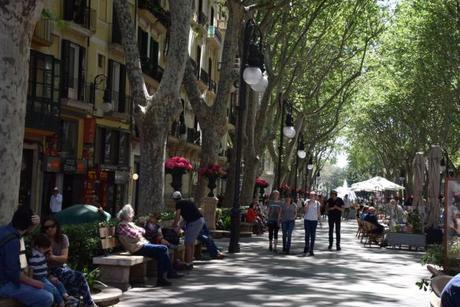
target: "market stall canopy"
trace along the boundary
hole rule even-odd
[[[99,211],[97,207],[90,205],[77,204],[63,210],[54,215],[61,225],[80,224],[100,222],[110,221],[111,215],[103,210]]]
[[[391,191],[395,191],[404,189],[404,187],[390,181],[382,177],[378,176],[377,176],[368,180],[356,183],[351,186],[352,191],[368,191],[366,192],[383,191],[387,190]]]

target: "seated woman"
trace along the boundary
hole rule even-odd
[[[53,217],[45,218],[42,223],[41,230],[48,238],[51,242],[51,252],[47,257],[48,267],[51,274],[59,279],[67,290],[70,295],[77,298],[83,297],[84,306],[97,306],[92,299],[90,290],[87,282],[82,273],[71,269],[65,265],[68,259],[69,245],[68,237],[62,233],[60,223]]]
[[[376,226],[376,229],[373,231],[378,234],[382,234],[384,231],[384,226],[379,223],[378,224],[378,220],[375,214],[376,210],[374,207],[370,207],[367,214],[364,219],[365,221],[369,222],[375,226]]]
[[[140,255],[153,258],[157,260],[157,270],[158,274],[157,281],[157,286],[168,286],[172,284],[166,279],[166,274],[168,278],[177,278],[181,276],[172,269],[167,246],[150,243],[144,236],[145,232],[144,228],[136,226],[133,222],[134,214],[134,210],[131,205],[127,204],[118,212],[117,216],[120,221],[117,228],[117,234],[120,242],[127,251],[134,255]]]

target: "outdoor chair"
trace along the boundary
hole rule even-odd
[[[364,244],[365,247],[367,243],[368,244],[370,248],[374,242],[376,244],[380,247],[384,237],[384,233],[378,233],[376,232],[377,228],[376,226],[369,222],[365,221],[363,221],[363,225],[366,230],[367,234],[367,239],[365,243]]]

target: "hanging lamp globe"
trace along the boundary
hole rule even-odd
[[[260,68],[258,67],[249,66],[244,69],[243,76],[244,81],[249,85],[254,85],[258,83],[262,77],[262,72]]]

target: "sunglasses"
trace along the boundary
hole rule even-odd
[[[56,227],[56,224],[51,224],[53,225],[45,225],[42,227],[46,230],[50,228],[52,228]]]

